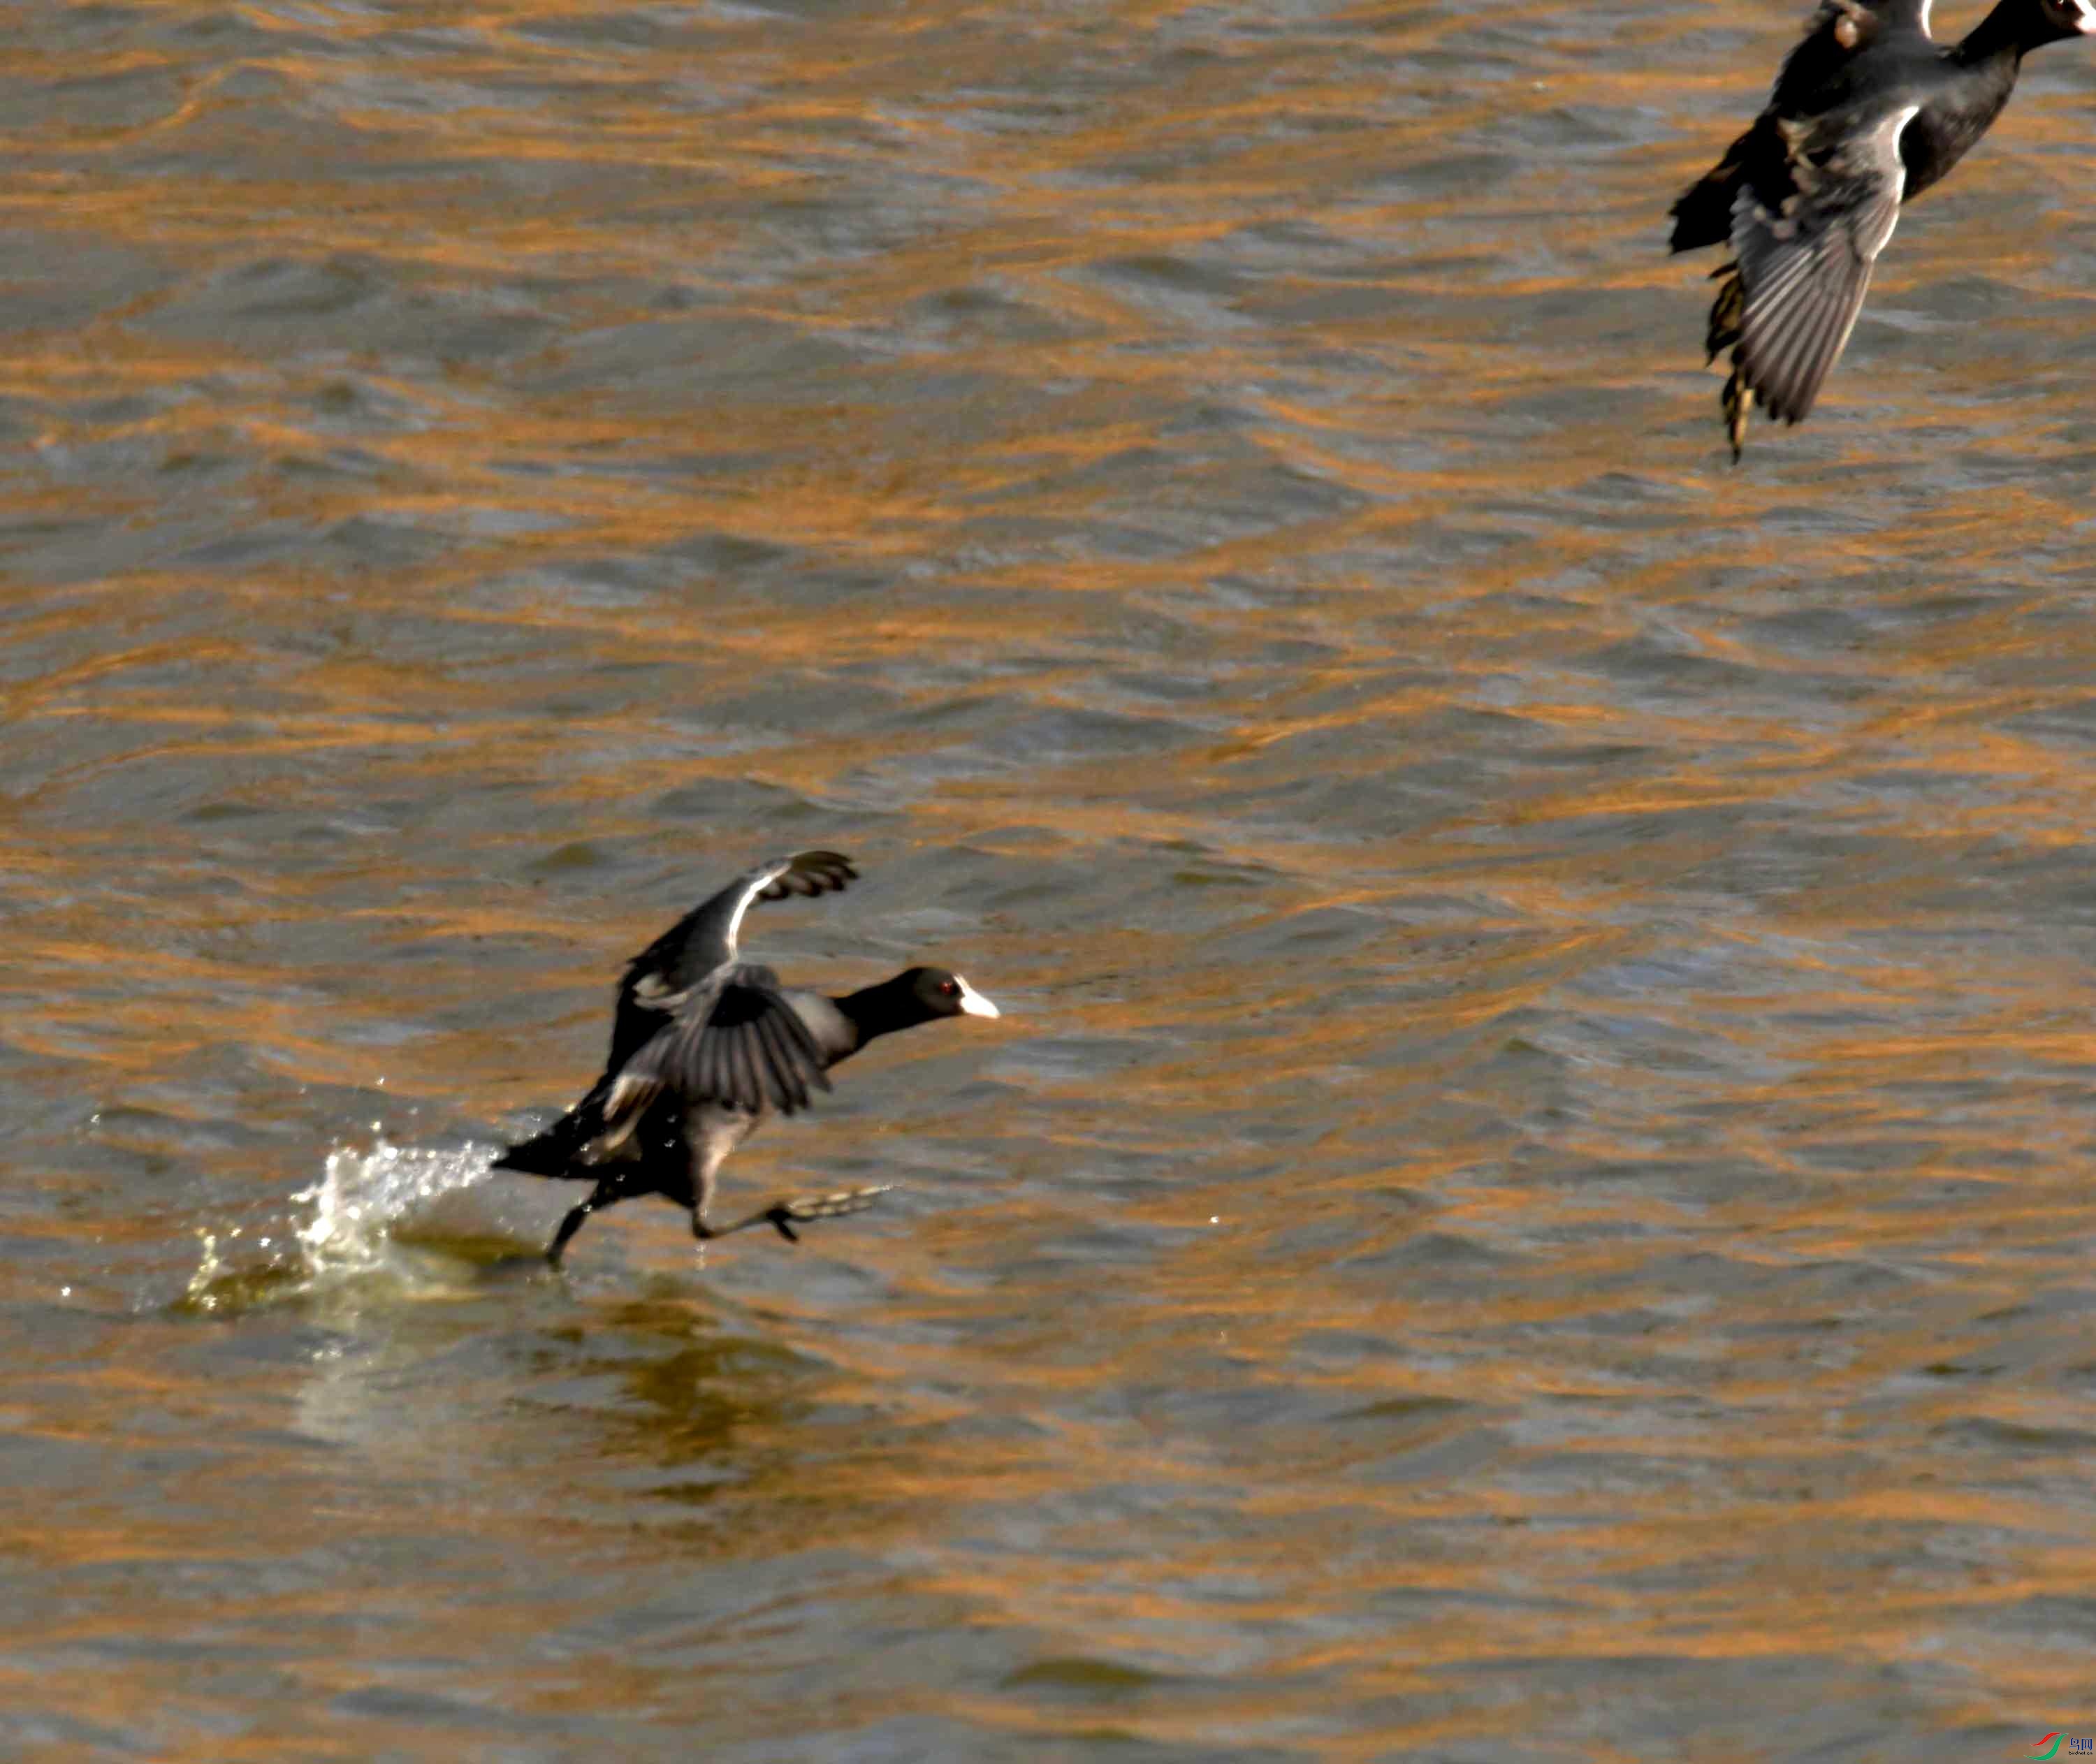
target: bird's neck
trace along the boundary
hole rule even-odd
[[[1943,177],[1986,132],[2008,101],[2015,85],[2023,54],[2061,36],[2038,0],[2002,0],[1945,58],[1958,75],[1932,98],[1904,132],[1900,147],[1907,176],[1902,199],[1910,201]]]
[[[1952,50],[1951,59],[1968,72],[1986,76],[1990,85],[1998,81],[2001,96],[1993,107],[1998,111],[2014,83],[2023,55],[2071,34],[2058,27],[2037,0],[1998,0],[1998,5]]]
[[[930,1020],[908,982],[897,977],[832,1000],[838,1010],[851,1024],[858,1037],[854,1050],[876,1037]]]

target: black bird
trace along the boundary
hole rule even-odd
[[[545,1254],[557,1268],[567,1244],[592,1212],[619,1201],[656,1193],[690,1210],[693,1234],[702,1241],[767,1222],[792,1242],[796,1224],[863,1211],[884,1189],[861,1189],[810,1199],[779,1200],[724,1227],[706,1217],[720,1165],[767,1112],[792,1114],[810,1103],[811,1088],[830,1089],[827,1072],[877,1036],[953,1015],[998,1015],[998,1009],[954,973],[919,966],[841,998],[782,987],[772,969],[736,959],[737,931],[751,904],[840,891],[858,875],[849,861],[835,852],[813,849],[757,866],[686,915],[630,963],[619,989],[608,1065],[578,1105],[544,1131],[504,1151],[493,1168],[595,1181],[593,1191],[565,1216]]]
[[[1986,131],[2009,100],[2024,55],[2047,44],[2096,32],[2096,0],[2002,0],[1955,46],[1939,46],[1928,35],[1929,0],[1823,0],[1801,41],[1782,65],[1766,110],[1673,207],[1672,251],[1727,244],[1733,260],[1720,266],[1706,339],[1711,360],[1731,347],[1733,368],[1721,398],[1735,459],[1740,456],[1750,401],[1791,424],[1807,416],[1858,316],[1875,260],[1889,238],[1902,203],[1943,177]]]

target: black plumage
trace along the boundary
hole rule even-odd
[[[1718,269],[1706,341],[1711,360],[1729,347],[1733,367],[1721,398],[1735,459],[1740,454],[1750,405],[1792,424],[1808,414],[1859,312],[1874,263],[1892,234],[1901,206],[1945,176],[1995,120],[2012,93],[2024,55],[2046,44],[2096,31],[2096,0],[2002,0],[1960,43],[1941,47],[1928,35],[1928,0],[1823,0],[1805,37],[1785,60],[1762,114],[1673,206],[1673,251],[1727,244],[1733,256]]]
[[[841,998],[784,987],[771,968],[736,958],[740,923],[753,903],[841,891],[858,875],[838,853],[811,850],[756,867],[686,915],[630,963],[619,987],[608,1064],[590,1092],[556,1123],[500,1155],[494,1168],[549,1177],[592,1180],[592,1193],[565,1216],[546,1254],[557,1266],[567,1243],[595,1210],[644,1194],[660,1194],[690,1210],[693,1234],[703,1240],[767,1222],[792,1242],[796,1224],[862,1211],[884,1190],[877,1187],[773,1203],[727,1225],[714,1226],[706,1216],[720,1164],[767,1113],[794,1114],[829,1085],[827,1071],[878,1036],[947,1015],[999,1014],[956,974],[919,967]]]

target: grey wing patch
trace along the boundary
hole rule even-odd
[[[755,902],[841,891],[858,875],[850,861],[835,851],[810,850],[758,865],[696,907],[631,960],[622,982],[614,1019],[609,1067],[621,1069],[656,1035],[684,1013],[715,969],[734,960],[742,918]]]
[[[1731,240],[1744,293],[1738,362],[1744,384],[1771,415],[1794,423],[1806,415],[1845,343],[1863,300],[1874,263],[1894,229],[1906,180],[1898,140],[1919,107],[1908,107],[1889,114],[1855,138],[1842,138],[1841,126],[1853,117],[1780,122],[1794,189],[1773,211],[1746,188],[1735,202]]]
[[[605,1111],[608,1124],[622,1115],[622,1103],[641,1110],[666,1092],[687,1107],[710,1103],[753,1115],[774,1111],[790,1114],[809,1105],[813,1089],[829,1089],[824,1055],[779,990],[776,974],[757,964],[736,963],[723,967],[693,991],[681,1016],[638,1051],[615,1079]]]

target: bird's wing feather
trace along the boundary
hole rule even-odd
[[[1858,130],[1853,115],[1779,124],[1786,148],[1787,193],[1744,186],[1735,199],[1731,238],[1745,300],[1740,323],[1740,365],[1746,384],[1772,415],[1795,422],[1808,413],[1860,310],[1874,263],[1894,229],[1906,181],[1898,140],[1917,107],[1907,106],[1884,113]]]
[[[686,915],[630,962],[619,988],[609,1065],[613,1071],[623,1067],[646,1043],[682,1015],[694,989],[714,970],[736,959],[740,926],[752,904],[794,897],[810,897],[845,889],[858,874],[848,858],[832,851],[811,849],[755,866]]]
[[[624,1124],[628,1113],[667,1094],[687,1108],[710,1102],[753,1114],[772,1111],[790,1114],[807,1105],[813,1087],[829,1089],[824,1060],[780,992],[776,974],[758,964],[736,963],[716,970],[691,996],[675,1023],[656,1035],[629,1060],[614,1082],[605,1109],[608,1134]]]

